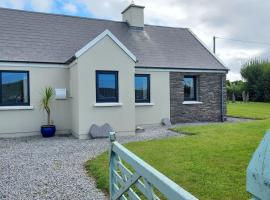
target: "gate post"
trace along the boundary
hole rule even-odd
[[[252,194],[254,200],[270,200],[270,129],[265,135],[252,157],[247,169],[247,178],[246,187],[248,192]]]
[[[109,180],[109,187],[110,191],[108,192],[110,192],[109,196],[110,200],[111,200],[115,193],[114,185],[115,181],[114,178],[114,168],[116,164],[115,161],[116,163],[116,157],[115,152],[112,151],[113,146],[113,142],[117,140],[116,139],[115,132],[110,132],[109,135],[110,142],[109,157],[109,167],[110,171]]]

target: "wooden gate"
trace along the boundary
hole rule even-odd
[[[151,166],[145,162],[137,156],[131,152],[122,145],[116,141],[114,132],[110,132],[110,137],[111,144],[110,153],[110,200],[115,200],[120,199],[127,200],[125,199],[138,200],[144,199],[159,200],[160,197],[172,200],[198,200],[193,195],[186,191],[174,182]]]

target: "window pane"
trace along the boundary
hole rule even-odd
[[[150,102],[149,89],[149,75],[136,75],[135,78],[135,101],[138,102]]]
[[[196,77],[186,76],[188,77],[184,77],[184,100],[196,100]]]
[[[103,72],[96,72],[98,73],[97,76],[97,100],[100,101],[104,102],[117,101],[118,96],[117,79],[117,74],[115,73],[107,72],[109,73]]]
[[[1,86],[2,94],[2,104],[5,105],[15,105],[26,104],[29,102],[28,95],[28,77],[26,72],[22,73],[16,72],[2,72],[1,74],[2,82]]]

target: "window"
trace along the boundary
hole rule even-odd
[[[96,102],[118,102],[118,72],[116,71],[96,71]]]
[[[197,99],[197,90],[196,86],[197,84],[197,80],[196,76],[184,76],[184,101],[196,101]]]
[[[138,103],[149,102],[150,104],[150,75],[148,74],[136,74],[135,77],[135,102]]]
[[[0,106],[13,106],[26,105],[30,105],[29,92],[29,73],[26,71],[0,71]]]

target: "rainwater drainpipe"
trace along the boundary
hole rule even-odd
[[[225,121],[224,116],[224,107],[223,103],[224,101],[223,86],[224,82],[223,84],[223,76],[221,73],[220,80],[221,84],[220,82],[221,88],[221,121],[224,122]]]

